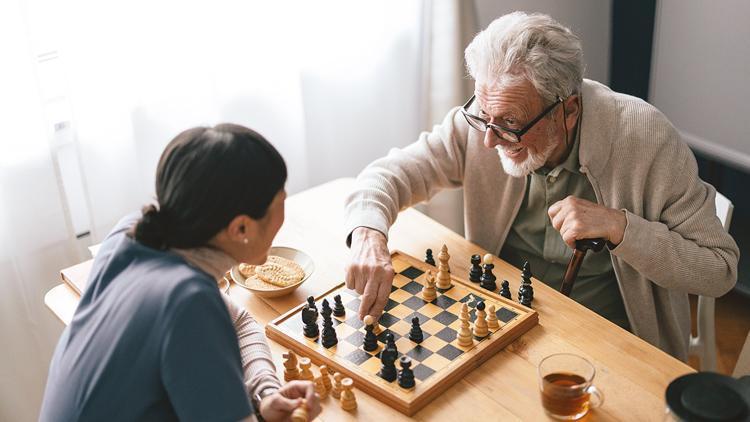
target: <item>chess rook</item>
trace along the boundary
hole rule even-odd
[[[305,381],[314,381],[314,376],[311,370],[311,360],[306,357],[300,357],[299,362],[300,370],[299,379]]]

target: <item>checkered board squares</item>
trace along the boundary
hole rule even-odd
[[[358,387],[406,414],[412,414],[443,390],[473,368],[537,323],[537,317],[535,312],[455,277],[453,287],[446,291],[440,292],[435,300],[429,302],[422,300],[421,291],[426,282],[426,270],[435,268],[403,253],[393,252],[392,261],[396,274],[385,310],[379,321],[383,330],[378,336],[378,348],[369,353],[362,348],[365,332],[364,325],[356,316],[361,301],[356,293],[345,288],[342,284],[315,299],[320,311],[323,298],[334,306],[334,295],[341,295],[346,312],[344,317],[332,317],[339,344],[328,348],[323,347],[321,335],[313,340],[304,336],[301,315],[302,305],[273,321],[266,329],[269,337],[317,363],[324,363],[353,378]],[[411,358],[416,384],[415,389],[407,390],[400,388],[397,382],[387,382],[377,375],[381,365],[379,355],[383,348],[387,333],[393,334],[400,357],[406,355]],[[500,327],[483,339],[474,339],[472,346],[465,347],[458,345],[457,334],[460,328],[459,313],[464,302],[468,305],[471,323],[476,320],[476,305],[480,300],[485,302],[487,309],[494,304]],[[408,338],[413,317],[419,318],[424,340],[419,345]],[[322,317],[318,318],[322,336]]]

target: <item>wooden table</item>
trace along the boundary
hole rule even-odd
[[[479,422],[501,420],[547,420],[539,396],[536,368],[542,358],[552,353],[571,352],[586,357],[596,366],[595,383],[606,395],[604,406],[587,415],[588,420],[661,420],[664,413],[664,392],[670,380],[695,370],[539,282],[534,282],[534,308],[539,314],[539,324],[485,363],[416,414],[414,420],[453,421],[469,417]],[[353,185],[353,179],[339,179],[289,197],[286,202],[286,220],[274,243],[296,247],[308,253],[315,261],[315,270],[309,280],[290,296],[274,299],[263,299],[236,285],[230,287],[229,294],[236,301],[247,308],[256,319],[265,323],[304,301],[307,296],[320,294],[342,281],[349,252],[344,242],[343,215],[344,198]],[[467,273],[471,254],[487,252],[412,208],[401,213],[390,233],[389,246],[420,258],[426,248],[438,249],[444,242],[450,250],[452,272]],[[408,420],[405,416],[356,389],[358,408],[354,413],[345,413],[331,397],[324,400],[321,421],[353,420]],[[70,321],[79,297],[68,285],[62,284],[47,292],[44,303],[66,324]],[[514,294],[519,288],[520,270],[498,259],[495,272],[499,280],[508,279]],[[280,374],[283,370],[280,345],[270,342]]]

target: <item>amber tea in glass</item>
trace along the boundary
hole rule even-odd
[[[577,355],[562,353],[546,357],[539,363],[539,371],[542,405],[549,416],[559,419],[568,420],[573,420],[581,418],[592,408],[600,406],[603,401],[603,394],[592,385],[595,369],[587,360]]]

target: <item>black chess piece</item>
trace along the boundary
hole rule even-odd
[[[522,285],[525,285],[527,289],[527,293],[530,301],[533,301],[533,290],[531,278],[532,276],[529,262],[525,261],[523,265],[522,272]]]
[[[337,294],[337,295],[334,296],[334,302],[335,302],[333,311],[333,315],[337,317],[344,317],[345,315],[345,310],[344,306],[342,302],[341,296]]]
[[[480,264],[481,262],[481,256],[477,254],[471,255],[471,267],[469,273],[469,281],[476,283],[481,283],[482,269]]]
[[[395,341],[393,335],[390,333],[386,333],[386,345],[380,355],[381,363],[381,368],[377,375],[385,380],[391,382],[397,380],[397,370],[394,362],[398,359],[398,352],[395,345]]]
[[[305,306],[301,312],[304,325],[303,332],[305,337],[312,338],[318,338],[319,332],[317,321],[318,313],[316,309]]]
[[[417,343],[421,343],[424,339],[423,332],[420,326],[419,317],[412,317],[412,324],[411,329],[409,335],[409,339]]]
[[[501,286],[500,295],[508,299],[512,299],[512,295],[509,288],[509,283],[507,280],[503,280],[501,284]]]
[[[488,290],[493,291],[497,288],[496,283],[496,276],[492,272],[493,267],[494,269],[494,264],[484,264],[484,272],[481,276],[480,281],[480,287]]]
[[[315,304],[315,300],[313,296],[309,296],[307,299],[307,304],[306,306],[315,310],[317,315],[318,310]]]
[[[426,248],[426,253],[425,262],[429,264],[434,266],[436,265],[435,261],[433,257],[433,253],[432,249],[428,248],[427,250]]]
[[[321,314],[323,317],[323,323],[322,344],[325,348],[329,348],[333,346],[338,343],[336,332],[333,327],[333,323],[331,315],[332,311],[328,302],[325,298],[322,303],[322,309]]]
[[[531,301],[530,296],[528,290],[524,290],[519,292],[519,302],[523,305],[529,307],[531,307]]]
[[[407,356],[402,356],[400,359],[400,363],[401,369],[398,375],[398,383],[400,387],[407,389],[413,388],[415,385],[415,379],[413,371],[411,368],[412,360]]]
[[[363,345],[363,349],[366,351],[371,352],[377,349],[378,343],[377,337],[374,333],[374,325],[370,324],[365,326],[365,335]]]

